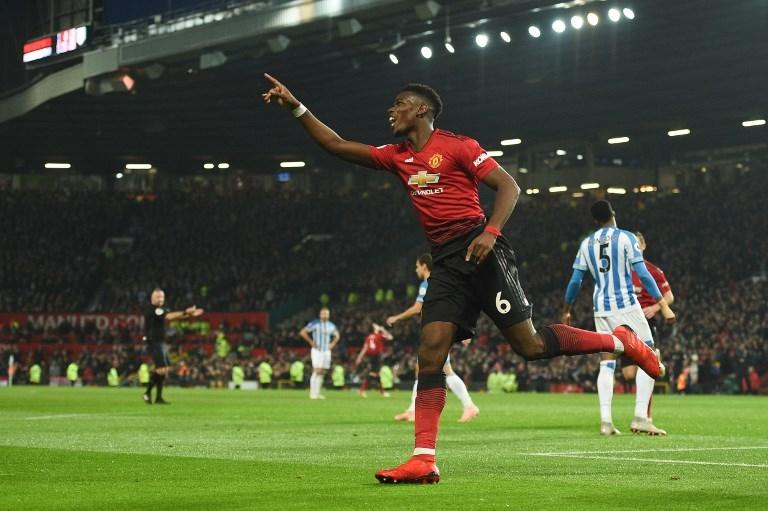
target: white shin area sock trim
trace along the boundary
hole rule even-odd
[[[648,418],[648,409],[655,385],[655,380],[642,370],[638,368],[635,381],[636,383],[636,389],[635,416],[641,418]]]
[[[434,456],[436,453],[436,449],[422,448],[415,448],[413,454],[414,455],[430,455]]]
[[[412,393],[410,405],[406,411],[409,412],[415,412],[415,406],[417,394],[418,384],[418,379],[416,379],[414,383]]]
[[[474,405],[474,404],[469,394],[465,384],[461,378],[455,374],[446,376],[446,383],[450,389],[460,400],[464,408],[466,408]]]
[[[612,403],[614,384],[614,374],[616,362],[612,360],[604,360],[600,362],[600,369],[597,380],[597,387],[599,398],[601,422],[608,422],[612,423]]]

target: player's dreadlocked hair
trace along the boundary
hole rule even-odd
[[[427,253],[426,253],[419,255],[417,258],[417,262],[422,265],[426,265],[429,271],[431,272],[433,267],[431,254]]]
[[[400,92],[411,92],[416,94],[423,98],[428,104],[432,112],[433,119],[437,119],[442,111],[443,105],[442,101],[438,93],[434,89],[427,85],[415,83],[411,83],[402,88]]]

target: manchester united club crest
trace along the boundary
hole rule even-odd
[[[430,158],[428,162],[429,166],[433,169],[434,169],[438,168],[441,164],[443,160],[443,156],[438,153],[434,153]]]

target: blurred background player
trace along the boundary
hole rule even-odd
[[[322,307],[319,313],[319,318],[311,321],[300,331],[300,335],[311,347],[312,373],[310,377],[310,399],[326,399],[321,393],[325,372],[330,368],[332,351],[340,339],[340,334],[335,324],[329,320],[331,311],[326,307]]]
[[[366,389],[371,385],[379,385],[382,394],[386,394],[385,393],[379,382],[379,371],[381,367],[381,360],[384,350],[384,342],[393,340],[392,334],[382,326],[375,323],[372,323],[372,330],[366,337],[356,360],[356,366],[360,365],[365,357],[367,360],[365,369],[365,377],[361,383],[360,394],[363,397],[367,397]],[[387,393],[385,397],[390,397]]]
[[[170,404],[162,398],[162,395],[164,381],[170,366],[168,346],[165,341],[165,331],[166,321],[171,321],[182,318],[197,317],[203,314],[204,310],[193,305],[182,311],[170,311],[165,308],[165,292],[159,288],[155,288],[152,292],[150,298],[151,306],[145,310],[145,339],[149,352],[153,359],[154,366],[149,383],[143,396],[145,403],[152,404],[151,391],[156,386],[156,404]]]
[[[645,265],[639,243],[635,235],[617,227],[615,213],[610,203],[603,200],[592,204],[591,215],[600,227],[582,241],[573,265],[573,274],[567,287],[561,321],[567,325],[572,321],[570,309],[578,294],[585,273],[589,271],[595,282],[593,301],[595,327],[597,332],[611,332],[620,326],[627,326],[636,333],[638,337],[650,347],[654,345],[653,337],[632,285],[632,271],[636,272],[644,288],[648,291],[667,322],[674,322],[675,316]],[[617,355],[603,352],[597,382],[601,420],[600,433],[607,436],[621,434],[613,424],[612,415],[612,402]],[[638,429],[650,434],[667,434],[662,430],[654,427],[646,415],[655,380],[641,369],[636,375],[636,398],[635,417],[632,422],[632,429]]]
[[[402,320],[418,316],[420,318],[424,300],[428,287],[428,281],[432,268],[432,258],[430,254],[426,253],[419,256],[416,261],[415,270],[417,276],[421,281],[416,299],[413,305],[399,314],[390,316],[385,320],[390,327]],[[452,370],[449,354],[443,367],[443,371],[446,376],[446,383],[449,388],[461,401],[463,408],[463,412],[459,422],[469,422],[479,414],[479,409],[474,403],[463,380]],[[418,380],[418,375],[413,387],[410,405],[404,412],[393,417],[397,421],[414,421]]]
[[[639,275],[634,270],[632,276],[634,289],[637,295],[655,342],[658,338],[657,319],[660,308],[649,292],[643,285]],[[638,433],[658,434],[665,435],[666,431],[654,426],[652,422],[652,411],[653,387],[643,390],[651,393],[648,397],[648,405],[645,416],[642,410],[636,410],[635,417],[630,427],[631,431]],[[666,277],[665,273],[657,266],[645,259],[646,267],[656,283],[667,304],[670,305],[675,301],[671,286]],[[621,368],[625,379],[629,381],[636,378],[637,367],[632,365]],[[639,231],[634,233],[639,243],[640,251],[644,253],[647,247],[644,235]],[[641,388],[637,388],[638,394]]]

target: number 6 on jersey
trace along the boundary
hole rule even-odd
[[[496,302],[495,300],[497,310],[502,314],[507,314],[511,309],[511,303],[507,300],[501,298],[501,290],[496,295]]]

